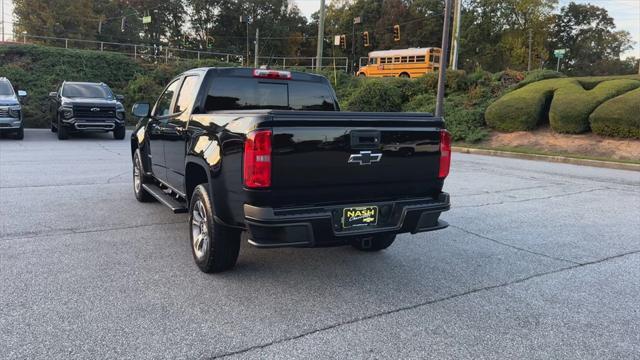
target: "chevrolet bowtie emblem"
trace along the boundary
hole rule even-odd
[[[95,112],[101,111],[100,110],[100,108],[94,107],[95,108],[91,108],[90,111]]]
[[[360,165],[369,165],[376,162],[380,162],[383,153],[372,153],[372,151],[360,151],[360,154],[351,154],[349,158],[348,163],[356,163]]]

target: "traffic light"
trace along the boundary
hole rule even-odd
[[[400,41],[400,25],[394,25],[393,30],[393,40],[396,41]]]
[[[363,41],[363,46],[365,47],[369,47],[370,45],[370,40],[368,31],[364,31],[362,35]]]
[[[344,35],[340,35],[340,47],[343,47],[341,48],[346,49],[346,36]]]

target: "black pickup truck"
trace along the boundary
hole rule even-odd
[[[57,91],[49,93],[50,101],[49,112],[52,132],[57,132],[58,139],[66,141],[71,133],[88,132],[107,132],[112,131],[115,139],[123,140],[126,136],[125,119],[125,110],[122,104],[124,97],[120,95],[114,95],[110,88],[104,83],[72,82],[64,82]]]
[[[190,240],[194,260],[203,272],[218,272],[231,268],[237,261],[242,232],[252,245],[265,248],[287,246],[308,247],[350,244],[363,251],[380,251],[391,245],[398,233],[417,233],[445,228],[447,224],[439,219],[440,213],[449,209],[449,195],[441,191],[450,166],[450,137],[441,118],[415,113],[362,113],[340,112],[334,91],[324,77],[305,73],[245,68],[203,68],[187,71],[171,81],[153,107],[146,103],[135,103],[132,113],[140,119],[131,139],[135,198],[142,202],[158,200],[177,212],[189,212]]]

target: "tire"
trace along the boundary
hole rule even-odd
[[[24,125],[21,125],[19,129],[17,130],[15,134],[15,138],[18,140],[23,140],[24,138]]]
[[[362,73],[361,73],[357,76],[361,78],[367,77],[366,76],[366,74]]]
[[[240,232],[217,223],[214,219],[211,203],[207,188],[204,184],[200,184],[195,189],[191,197],[189,214],[190,236],[190,241],[193,258],[200,270],[206,273],[216,273],[231,269],[236,264],[240,247]]]
[[[122,140],[125,139],[126,131],[126,130],[125,126],[119,126],[121,127],[116,127],[113,131],[113,135],[114,139],[118,140]]]
[[[359,250],[369,252],[373,252],[383,250],[387,248],[392,245],[396,237],[395,233],[390,235],[376,235],[369,237],[354,240],[351,244],[353,247]]]
[[[410,75],[408,73],[404,73],[404,72],[400,74],[399,73],[399,77],[404,78],[410,78]]]
[[[61,125],[61,121],[58,117],[57,128],[57,135],[59,140],[65,140],[69,138],[68,129]]]
[[[141,160],[141,154],[139,149],[137,149],[134,154],[133,159],[133,184],[134,194],[137,200],[144,203],[149,202],[153,202],[157,200],[143,188],[141,184],[148,183],[150,179],[145,175]]]

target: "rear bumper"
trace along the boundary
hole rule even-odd
[[[346,204],[334,206],[276,209],[244,205],[245,219],[249,235],[249,243],[258,247],[279,247],[286,246],[309,247],[343,245],[356,238],[377,234],[418,233],[442,229],[448,226],[446,222],[439,220],[440,213],[450,209],[450,202],[448,193],[441,193],[437,199],[431,198],[416,199],[397,201],[377,202],[369,204]],[[362,227],[351,229],[342,229],[341,221],[342,211],[345,207],[363,206],[376,205],[380,208],[378,225]]]

